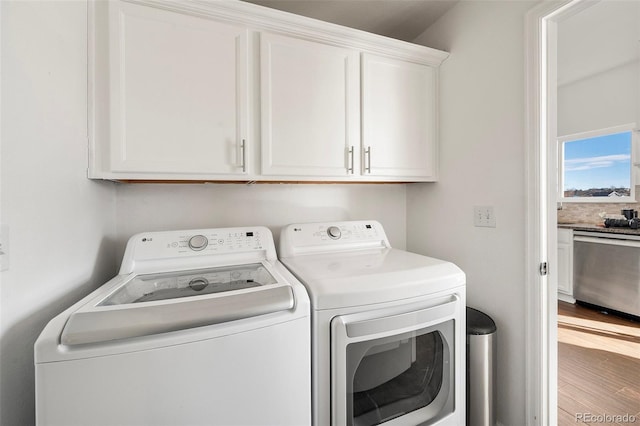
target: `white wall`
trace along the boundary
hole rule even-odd
[[[34,389],[33,344],[46,322],[115,274],[129,236],[141,231],[244,225],[267,225],[277,236],[281,226],[291,222],[361,219],[377,219],[384,225],[392,244],[400,249],[406,247],[406,184],[375,185],[121,185],[86,180],[87,156],[87,39],[86,2],[81,1],[1,2],[1,87],[2,101],[0,171],[0,217],[10,230],[10,270],[1,273],[0,302],[0,424],[4,426],[26,426],[34,423]]]
[[[497,420],[504,425],[525,425],[525,225],[523,221],[525,211],[524,76],[524,30],[525,14],[536,3],[524,1],[462,1],[422,34],[416,42],[451,52],[441,69],[440,163],[441,179],[436,185],[413,184],[407,188],[407,246],[409,250],[450,260],[462,268],[467,274],[467,304],[485,312],[496,320],[498,345]],[[481,228],[473,226],[473,206],[494,206],[497,228]]]
[[[126,241],[133,234],[146,231],[252,225],[269,226],[277,242],[280,228],[288,223],[301,222],[371,219],[381,221],[393,247],[406,248],[406,184],[371,185],[347,184],[314,185],[310,184],[261,184],[249,185],[239,184],[185,185],[129,184],[117,186],[118,257],[122,255]]]
[[[4,426],[21,426],[34,424],[34,392],[33,343],[48,320],[100,284],[115,270],[115,190],[111,184],[92,182],[86,179],[87,157],[86,60],[86,3],[77,1],[61,2],[4,1],[0,3],[2,17],[1,74],[2,111],[1,128],[1,218],[10,231],[10,270],[1,273],[0,307],[0,423]]]
[[[1,217],[10,229],[11,268],[2,274],[0,293],[0,424],[8,426],[33,424],[33,343],[46,321],[113,275],[127,239],[133,233],[146,230],[252,224],[264,224],[276,231],[288,222],[369,218],[380,220],[389,233],[392,244],[455,261],[468,273],[468,302],[495,317],[499,328],[499,420],[506,425],[524,424],[524,224],[523,69],[523,21],[528,2],[461,2],[420,38],[427,44],[453,52],[442,69],[442,115],[441,182],[435,184],[387,185],[116,185],[86,180],[86,2],[1,2],[2,26]],[[472,227],[472,205],[494,205],[497,218],[497,229]]]

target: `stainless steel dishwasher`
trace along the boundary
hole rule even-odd
[[[640,316],[640,236],[623,234],[581,231],[574,231],[574,296],[576,300],[585,302],[633,315]]]

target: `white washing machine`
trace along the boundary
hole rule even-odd
[[[452,263],[392,248],[380,223],[373,221],[348,221],[350,222],[293,224],[282,229],[279,248],[280,260],[306,287],[311,299],[312,311],[312,343],[313,423],[318,426],[365,425],[465,425],[465,274]]]
[[[45,328],[35,344],[36,416],[38,425],[154,425],[296,425],[307,425],[311,423],[310,364],[310,304],[305,288],[277,261],[272,233],[265,227],[245,227],[145,233],[133,236],[128,242],[119,275],[53,319]]]

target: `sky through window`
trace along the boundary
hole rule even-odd
[[[564,143],[564,191],[578,190],[583,191],[606,188],[623,188],[630,189],[631,163],[631,131],[565,142]]]

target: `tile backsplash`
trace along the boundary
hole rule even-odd
[[[578,223],[601,225],[604,223],[599,214],[603,212],[609,214],[620,214],[622,209],[634,209],[640,211],[640,186],[635,186],[635,199],[639,201],[632,203],[562,203],[557,212],[557,219],[559,224]]]

